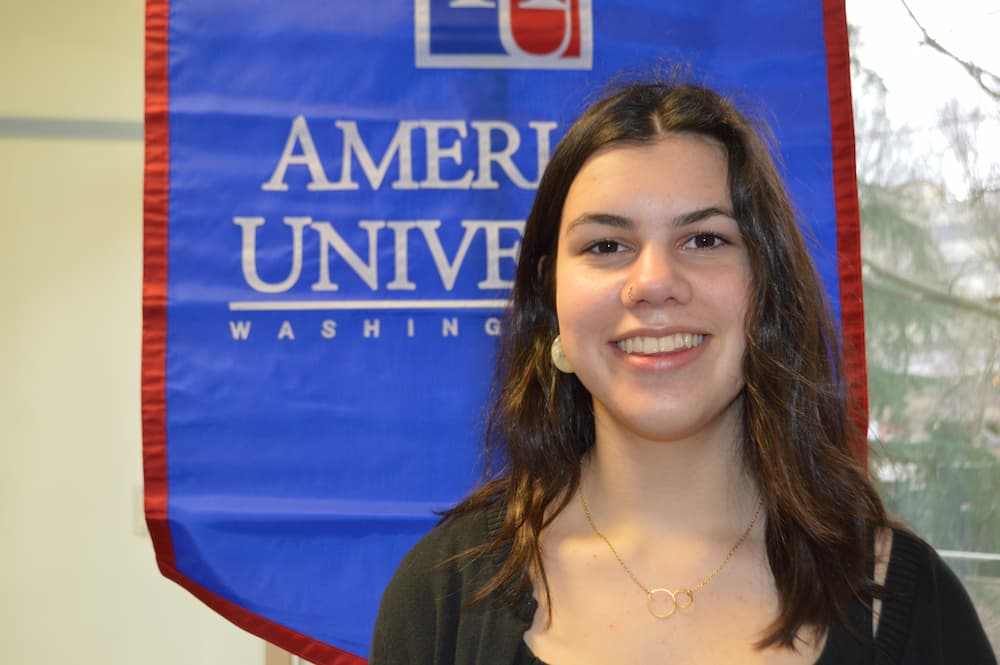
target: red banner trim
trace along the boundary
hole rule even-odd
[[[837,230],[837,245],[842,337],[845,361],[845,371],[855,403],[854,422],[863,436],[867,431],[868,405],[860,231],[860,219],[855,154],[855,140],[851,89],[849,41],[844,0],[824,0],[824,20],[827,66],[827,80],[831,123],[832,159]],[[855,452],[862,463],[867,461],[866,439],[862,436],[857,440]]]
[[[168,90],[167,0],[149,0],[146,7],[145,116],[143,312],[142,383],[142,417],[145,514],[160,571],[173,570],[175,562],[167,512],[167,461],[165,379],[168,230],[169,154]]]
[[[365,665],[366,660],[255,614],[194,582],[177,569],[168,515],[168,445],[166,431],[166,362],[170,162],[169,141],[169,0],[146,0],[144,219],[143,326],[142,371],[142,417],[145,514],[158,566],[162,574],[187,590],[208,606],[239,627],[308,661],[322,665]]]

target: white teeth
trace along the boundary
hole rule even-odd
[[[704,334],[678,333],[661,337],[631,337],[617,342],[619,349],[628,354],[634,353],[648,355],[659,353],[667,353],[684,348],[693,348],[701,344],[704,340]]]

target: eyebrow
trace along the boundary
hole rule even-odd
[[[570,222],[566,228],[567,233],[571,231],[578,226],[586,224],[594,224],[614,227],[628,230],[633,228],[635,224],[631,218],[607,213],[584,213]],[[676,227],[683,227],[711,217],[722,216],[735,220],[734,213],[729,210],[715,206],[710,206],[679,215],[672,220],[672,225]]]

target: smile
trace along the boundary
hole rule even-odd
[[[617,345],[620,350],[628,354],[651,354],[672,352],[676,350],[694,348],[704,342],[704,334],[677,333],[660,337],[632,337],[618,341]]]

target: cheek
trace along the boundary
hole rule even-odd
[[[557,272],[555,295],[556,312],[560,331],[564,334],[583,334],[616,315],[616,305],[620,301],[614,284],[591,273],[567,270],[561,273]]]
[[[585,323],[587,318],[586,303],[571,294],[568,289],[556,289],[556,314],[559,334],[565,339],[574,337]]]
[[[734,322],[742,331],[746,331],[747,327],[747,316],[749,309],[749,294],[743,291],[736,289],[730,296],[729,308],[733,314]]]
[[[729,331],[730,345],[742,355],[745,355],[746,347],[747,316],[750,307],[751,299],[749,276],[743,271],[739,271],[728,279],[719,280],[714,284],[710,298],[714,305],[718,317]]]
[[[572,328],[577,320],[581,317],[588,304],[586,299],[581,297],[582,290],[580,276],[577,272],[568,269],[564,261],[560,261],[555,272],[554,296],[555,308],[560,334],[568,328]]]
[[[722,297],[729,301],[728,305],[738,318],[741,326],[745,329],[746,316],[749,309],[753,287],[749,265],[742,265],[728,281],[729,285]]]
[[[749,283],[744,282],[741,288],[734,288],[729,292],[727,306],[732,314],[733,344],[734,355],[738,356],[738,366],[737,370],[741,383],[745,378],[745,364],[747,353],[747,333],[748,329],[747,318],[750,306],[751,298]]]

